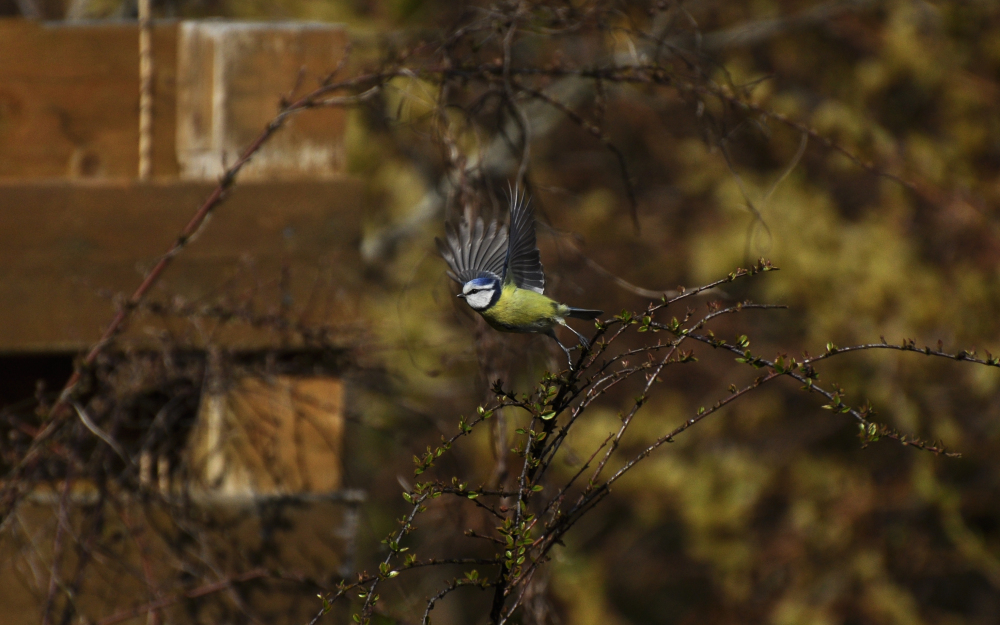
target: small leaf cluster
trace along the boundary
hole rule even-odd
[[[414,455],[413,461],[416,466],[414,471],[415,475],[420,475],[430,468],[434,466],[434,461],[445,453],[451,446],[451,441],[447,440],[442,435],[442,444],[434,449],[427,445],[426,452],[421,456]]]
[[[524,564],[529,556],[527,549],[535,542],[531,537],[531,529],[534,524],[535,515],[527,515],[519,523],[507,518],[501,526],[497,527],[497,531],[503,538],[505,546],[503,563],[510,579],[517,579],[522,573]]]
[[[843,389],[835,386],[832,392],[832,398],[829,404],[824,404],[821,408],[832,411],[839,414],[843,414],[850,413],[852,409],[850,405],[844,403],[842,399],[844,394]]]

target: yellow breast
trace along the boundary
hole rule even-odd
[[[511,284],[503,286],[502,294],[493,306],[481,312],[485,320],[495,329],[512,332],[544,332],[553,327],[565,313],[565,307],[544,295],[528,289],[521,289]]]

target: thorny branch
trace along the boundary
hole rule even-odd
[[[649,305],[644,313],[626,313],[598,323],[591,350],[580,355],[578,366],[557,376],[546,376],[533,394],[518,395],[498,384],[494,386],[496,403],[481,409],[479,419],[459,422],[460,434],[444,439],[441,447],[416,460],[418,476],[433,468],[435,460],[450,449],[452,445],[500,408],[517,407],[527,414],[526,426],[518,429],[521,442],[516,450],[523,460],[514,491],[451,486],[437,480],[421,483],[405,497],[416,504],[402,526],[409,527],[429,494],[447,493],[472,501],[501,523],[496,537],[467,532],[471,538],[483,538],[505,550],[497,555],[498,570],[490,585],[495,586],[491,622],[503,623],[514,615],[523,599],[525,585],[577,522],[610,494],[612,486],[650,455],[698,423],[775,380],[786,376],[803,384],[804,390],[818,393],[831,403],[824,407],[856,418],[863,429],[863,445],[885,437],[935,454],[957,455],[910,435],[903,435],[868,419],[869,409],[855,409],[841,402],[841,392],[821,388],[813,365],[836,355],[871,349],[892,349],[999,367],[1000,361],[989,354],[985,360],[968,351],[955,354],[915,346],[912,341],[896,346],[884,342],[840,348],[830,345],[826,354],[797,361],[784,358],[770,360],[751,354],[745,337],[738,344],[717,339],[707,327],[720,316],[782,307],[745,302],[725,307],[710,302],[708,313],[696,318],[689,309],[683,318],[661,323],[654,318],[675,303],[733,280],[775,270],[763,260],[748,270],[737,270],[725,278]],[[680,350],[687,339],[734,352],[742,364],[766,371],[743,389],[730,388],[730,394],[654,440],[624,460],[606,479],[600,476],[617,455],[623,435],[652,394],[653,385],[670,365],[698,362],[693,353]],[[588,407],[611,390],[641,373],[643,377],[639,395],[621,419],[621,426],[606,437],[582,464],[552,495],[544,498],[542,478],[555,461],[562,442]],[[642,346],[610,351],[626,332],[672,333],[672,341],[643,342]],[[425,617],[439,600],[470,581],[456,577],[428,601]],[[563,505],[579,478],[593,465],[592,477],[578,490],[574,504],[563,510]],[[503,498],[515,496],[513,509],[497,508],[481,503],[482,498]],[[659,352],[663,355],[631,365],[631,360]],[[373,596],[366,596],[367,614]]]

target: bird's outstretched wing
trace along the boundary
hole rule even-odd
[[[511,194],[510,235],[503,275],[505,282],[513,282],[517,287],[532,290],[538,293],[544,293],[544,274],[539,252],[536,242],[534,214],[527,197],[515,188]]]
[[[446,240],[435,239],[440,253],[449,266],[448,276],[462,284],[478,277],[486,276],[502,280],[507,250],[507,231],[494,220],[487,228],[481,217],[476,218],[471,228],[471,213],[467,211],[465,217],[456,230],[452,224],[446,224]]]

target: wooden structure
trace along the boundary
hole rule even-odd
[[[33,181],[29,182],[0,182],[0,302],[0,352],[64,352],[84,349],[95,341],[114,311],[113,293],[129,293],[213,187],[213,183],[184,181],[141,183],[129,181]],[[227,203],[220,208],[203,234],[178,257],[151,300],[213,301],[213,296],[240,295],[261,277],[275,284],[286,266],[290,275],[285,296],[294,305],[301,305],[319,288],[353,289],[358,282],[361,188],[351,180],[248,182],[236,187]],[[235,349],[262,348],[275,338],[265,334],[252,334],[246,328],[238,334],[227,331],[209,338]],[[139,314],[128,335],[135,340],[152,341],[161,321]],[[353,311],[333,297],[328,304],[315,312],[315,323],[340,321]],[[277,286],[261,286],[258,295],[268,301],[278,298]]]
[[[153,78],[152,181],[138,181],[140,76],[138,24],[133,22],[63,24],[0,19],[0,187],[0,334],[0,354],[32,354],[68,358],[93,344],[114,312],[116,299],[131,292],[211,190],[225,162],[232,162],[275,115],[282,97],[338,67],[347,46],[346,32],[337,25],[292,23],[166,22],[152,26]],[[362,185],[342,174],[345,113],[337,109],[322,109],[295,117],[257,154],[204,233],[179,256],[149,299],[153,302],[247,305],[263,310],[294,309],[300,322],[318,325],[352,320],[355,312],[345,297],[325,297],[324,288],[340,294],[357,289]],[[246,324],[202,324],[196,333],[186,320],[137,312],[124,338],[130,347],[156,346],[166,331],[191,348],[214,346],[237,351],[289,347],[275,331]],[[339,488],[339,478],[316,486],[302,480],[273,484],[243,476],[246,488],[327,491]],[[326,376],[319,380],[284,380],[283,385],[324,385],[339,424],[341,383]],[[274,399],[258,388],[245,394],[270,410],[289,399],[288,388],[273,386]],[[226,392],[227,403],[248,383],[235,381]],[[324,467],[323,474],[339,476],[339,468]],[[339,426],[327,433],[339,441]]]
[[[0,22],[0,142],[0,302],[0,352],[44,352],[81,350],[94,342],[114,310],[108,294],[130,292],[210,191],[224,161],[232,162],[277,111],[279,99],[299,82],[298,67],[321,75],[337,66],[346,45],[346,34],[338,26],[289,24],[169,23],[154,27],[153,48],[155,61],[152,183],[137,182],[139,75],[137,24],[53,25],[14,20]],[[344,111],[327,108],[296,117],[251,161],[236,190],[201,239],[185,251],[164,281],[164,293],[195,300],[210,295],[243,260],[251,257],[263,273],[283,266],[307,285],[321,268],[357,267],[361,185],[341,175]],[[252,337],[212,337],[236,348],[264,346]],[[352,282],[351,270],[330,274],[340,287]]]
[[[136,179],[139,139],[138,109],[140,97],[138,27],[135,22],[67,24],[0,19],[0,133],[0,179]],[[301,83],[308,86],[337,67],[348,41],[341,27],[315,24],[233,23],[210,21],[158,23],[153,27],[153,177],[216,180],[224,158],[231,162],[278,111],[279,101]],[[330,179],[342,175],[345,114],[339,109],[322,109],[295,118],[260,153],[246,173],[255,180],[296,179]]]
[[[156,23],[152,31],[153,69],[152,180],[138,181],[139,39],[137,23],[48,24],[0,18],[0,278],[0,363],[51,359],[58,372],[49,382],[60,385],[70,359],[97,340],[121,297],[131,292],[214,187],[218,175],[278,111],[279,101],[300,83],[307,86],[339,64],[348,40],[342,27],[313,24],[237,24],[213,21]],[[219,303],[262,311],[293,309],[302,323],[335,325],[357,317],[348,293],[358,291],[362,184],[343,175],[344,111],[326,108],[295,117],[257,156],[202,234],[178,257],[149,299],[162,308],[194,313]],[[233,519],[224,537],[242,540],[235,554],[260,537],[264,522],[247,513],[270,501],[320,502],[336,509],[294,508],[288,531],[298,537],[282,545],[267,566],[288,567],[323,535],[324,562],[350,564],[350,544],[361,494],[341,489],[344,383],[329,371],[284,371],[274,376],[247,376],[217,371],[203,394],[197,422],[186,445],[183,485],[166,457],[138,457],[143,482],[167,502],[183,495]],[[186,349],[220,348],[235,354],[297,349],[295,342],[272,329],[185,319],[139,310],[123,338],[131,348],[154,348],[166,333],[185,342]],[[37,622],[38,589],[19,571],[17,547],[0,540],[0,601],[12,622]],[[152,560],[151,576],[170,576],[170,567],[158,568],[161,550],[147,534],[148,550],[134,534],[144,515],[168,514],[124,502],[115,511],[124,512],[121,551],[122,571]],[[37,548],[33,556],[49,560],[55,521],[52,493],[39,492],[18,511],[18,531]],[[78,601],[107,617],[123,596],[141,596],[146,585],[105,570],[101,581],[84,587]],[[32,393],[8,384],[2,404]],[[74,487],[73,500],[87,506],[87,485]]]
[[[224,22],[183,22],[179,26],[177,68],[177,113],[176,154],[181,177],[192,179],[216,179],[223,171],[221,163],[234,161],[276,111],[276,94],[285,95],[297,86],[301,74],[303,85],[314,85],[316,79],[332,72],[343,54],[346,42],[341,31],[319,24],[228,23]],[[342,141],[344,126],[343,112],[337,109],[323,109],[314,114],[296,116],[261,151],[241,174],[244,179],[328,179],[341,173],[344,160]],[[265,85],[272,87],[284,86],[284,91],[272,92]]]
[[[333,492],[341,487],[341,467],[326,461],[331,450],[339,450],[343,427],[343,419],[330,419],[329,415],[341,415],[343,408],[343,388],[322,378],[307,379],[285,376],[276,376],[270,379],[248,378],[231,381],[228,388],[210,389],[202,395],[203,401],[199,422],[190,442],[189,465],[201,483],[189,485],[203,492],[212,492],[214,497],[238,500],[268,495],[286,496],[304,492]]]

